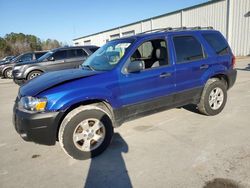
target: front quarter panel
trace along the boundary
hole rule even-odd
[[[119,91],[118,83],[116,78],[116,74],[108,73],[109,72],[87,77],[72,81],[67,82],[49,89],[39,94],[38,97],[46,97],[48,100],[47,108],[46,106],[47,111],[54,111],[65,110],[72,106],[76,104],[83,103],[87,101],[94,100],[106,101],[108,103],[114,108],[118,107],[119,103],[116,97]]]
[[[24,70],[23,77],[26,78],[30,72],[35,70],[39,70],[43,72],[45,72],[45,69],[42,67],[36,64],[32,65],[30,65]]]

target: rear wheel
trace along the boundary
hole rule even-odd
[[[5,78],[9,78],[9,79],[13,78],[12,74],[12,70],[13,69],[9,68],[5,70],[4,75]]]
[[[225,82],[215,78],[211,79],[209,79],[206,84],[203,91],[200,102],[198,105],[198,108],[200,112],[206,115],[208,115],[210,116],[219,114],[223,109],[226,103],[227,99],[227,91]]]
[[[66,153],[73,158],[81,160],[92,158],[102,153],[109,145],[111,141],[113,134],[113,128],[111,119],[107,112],[100,108],[96,106],[92,105],[88,105],[86,106],[81,106],[75,109],[68,114],[64,119],[60,127],[59,132],[59,141],[61,146]]]
[[[33,71],[29,73],[27,79],[30,80],[35,78],[36,77],[41,75],[43,73],[40,71]]]

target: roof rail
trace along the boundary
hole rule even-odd
[[[145,31],[137,34],[143,34],[157,32],[155,33],[160,32],[175,31],[190,30],[196,30],[209,29],[213,29],[213,27],[212,26],[204,27],[198,26],[194,26],[196,27],[178,27],[174,28],[170,27],[165,28],[161,28]]]

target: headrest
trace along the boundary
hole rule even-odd
[[[167,52],[165,47],[159,47],[161,48],[157,48],[156,51],[156,58],[160,60],[166,59],[167,55]]]

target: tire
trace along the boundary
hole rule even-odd
[[[32,71],[28,74],[27,79],[27,80],[31,80],[38,76],[40,76],[42,73],[42,71]]]
[[[101,154],[109,145],[112,139],[113,135],[113,129],[111,117],[108,112],[99,107],[92,105],[87,105],[85,106],[81,106],[71,111],[63,120],[59,129],[58,138],[59,138],[59,142],[62,148],[65,152],[67,154],[74,159],[83,160],[95,157]],[[99,138],[98,142],[95,138]]]
[[[12,71],[12,69],[11,68],[7,68],[4,72],[4,76],[5,78],[9,78],[9,79],[13,78]]]
[[[213,78],[208,80],[203,90],[201,97],[200,102],[198,105],[198,110],[203,114],[210,116],[216,115],[218,114],[223,110],[227,100],[227,90],[225,82],[215,78]]]

